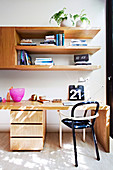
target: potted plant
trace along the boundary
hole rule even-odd
[[[69,16],[66,12],[65,14],[65,9],[67,8],[63,8],[63,9],[56,13],[51,17],[49,22],[51,23],[52,22],[50,21],[54,19],[57,23],[59,25],[63,27],[68,27],[72,26],[72,23],[69,17],[67,16]]]
[[[72,19],[73,25],[75,25],[75,20],[77,20],[76,22],[76,27],[85,27],[88,26],[90,24],[90,20],[86,17],[86,14],[82,12],[84,11],[84,9],[81,12],[80,15],[79,14],[76,14],[72,16],[71,13],[70,16],[71,18],[74,18]],[[77,19],[78,19],[78,20]],[[73,21],[74,20],[74,21]]]

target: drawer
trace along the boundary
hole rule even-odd
[[[43,148],[43,138],[10,138],[10,150],[42,150]]]
[[[43,121],[43,111],[11,111],[10,114],[10,123],[42,123]]]
[[[38,137],[43,137],[43,125],[21,125],[17,124],[19,125],[11,125],[10,130],[10,134],[11,138],[12,136],[16,137],[14,136],[23,137],[35,137],[40,136]]]

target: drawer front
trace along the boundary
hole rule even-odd
[[[10,138],[10,150],[42,150],[43,148],[43,138]]]
[[[21,125],[17,124],[19,125],[11,125],[10,130],[10,134],[11,138],[13,136],[16,137],[14,136],[25,137],[43,137],[43,125]]]
[[[11,111],[10,114],[10,123],[42,123],[43,121],[43,111]]]

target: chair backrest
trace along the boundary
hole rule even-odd
[[[94,114],[95,116],[98,112],[99,108],[99,103],[96,101],[89,101],[85,102],[81,102],[76,104],[72,107],[71,113],[71,117],[74,117],[74,112],[77,107],[80,106],[88,104],[96,104],[96,109],[94,110]],[[96,118],[94,118],[92,122],[93,126]],[[86,113],[85,112],[85,114],[86,114]]]

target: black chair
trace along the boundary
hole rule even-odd
[[[96,118],[97,117],[99,116],[98,112],[99,108],[99,103],[96,101],[89,101],[87,102],[81,102],[73,106],[72,110],[71,111],[71,117],[69,118],[62,119],[62,123],[63,123],[70,128],[72,128],[73,140],[74,146],[75,160],[75,164],[76,168],[78,166],[77,155],[76,140],[75,129],[91,128],[92,130],[94,142],[96,151],[97,158],[98,162],[100,159],[97,143],[95,134],[94,129],[94,125]],[[79,106],[85,105],[88,104],[94,104],[96,105],[96,109],[94,114],[95,115],[86,117],[87,111],[87,109],[86,109],[83,117],[74,117],[74,113],[76,108]],[[90,105],[89,106],[90,108]]]

